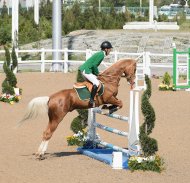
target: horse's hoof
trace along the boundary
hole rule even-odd
[[[37,152],[33,154],[37,157],[39,156],[39,152]]]
[[[101,109],[101,110],[104,109],[109,109],[108,105],[103,105]]]
[[[109,109],[102,109],[101,112],[102,116],[103,115],[109,114]]]
[[[114,109],[109,109],[109,114],[111,114],[117,111],[119,109],[117,108],[112,108]]]
[[[39,160],[45,160],[46,159],[45,155],[40,155],[39,158]]]
[[[43,154],[39,154],[38,152],[36,153],[35,154],[37,160],[42,160],[46,159],[45,155]]]

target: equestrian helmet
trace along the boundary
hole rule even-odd
[[[102,43],[100,47],[102,50],[106,49],[107,48],[108,49],[113,48],[110,42],[109,41],[106,41],[102,42]]]

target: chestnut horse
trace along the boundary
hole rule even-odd
[[[75,109],[85,109],[89,108],[89,100],[80,100],[77,95],[75,89],[66,89],[58,92],[54,94],[49,97],[48,96],[44,97],[39,97],[32,99],[28,105],[28,108],[26,114],[20,122],[21,125],[25,120],[36,117],[40,111],[47,112],[49,117],[49,122],[47,127],[43,134],[42,142],[41,143],[36,154],[37,158],[42,159],[48,147],[48,143],[54,132],[67,113],[72,111]],[[122,59],[117,62],[108,68],[102,73],[98,75],[98,79],[104,84],[104,92],[102,96],[96,96],[95,106],[99,106],[103,104],[111,104],[118,109],[122,107],[122,101],[116,98],[118,91],[119,82],[123,74],[131,86],[131,89],[133,89],[135,82],[134,83],[135,78],[136,68],[136,61],[132,59]]]

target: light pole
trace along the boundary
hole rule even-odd
[[[62,22],[61,15],[62,5],[61,0],[53,0],[53,9],[52,28],[53,26],[52,35],[52,44],[53,50],[61,50],[62,48]],[[58,72],[56,71],[61,71],[63,70],[62,65],[60,62],[56,62],[56,61],[60,61],[62,57],[61,58],[62,53],[57,51],[55,52],[53,52],[53,57],[54,63],[52,65],[51,71]]]
[[[149,0],[149,23],[153,23],[154,19],[153,21],[154,13],[154,0]]]
[[[34,0],[34,20],[37,25],[39,24],[39,0]]]
[[[101,12],[101,0],[99,0],[99,12]]]

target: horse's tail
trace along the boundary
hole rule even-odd
[[[24,116],[20,122],[19,120],[18,126],[20,126],[27,120],[32,118],[32,119],[36,118],[39,114],[43,113],[47,113],[48,111],[48,105],[49,97],[47,96],[43,96],[45,97],[38,97],[31,100],[28,105],[27,108],[26,112]]]

